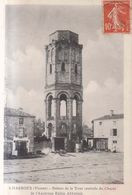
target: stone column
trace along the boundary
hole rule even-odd
[[[77,105],[78,103],[78,109],[77,122],[79,124],[77,124],[79,132],[79,136],[80,134],[79,139],[80,141],[82,137],[82,101],[80,101],[82,100],[78,101]]]
[[[57,127],[58,121],[60,114],[60,100],[57,98],[53,98],[54,104],[54,136],[55,138],[58,134],[58,132],[56,131],[58,131]]]
[[[15,147],[16,144],[14,140],[13,139],[13,144],[12,151],[15,151],[16,145]]]
[[[82,101],[77,101],[77,116],[83,117],[82,116]]]
[[[27,143],[27,152],[29,152],[30,140],[28,138]]]
[[[48,116],[47,107],[47,100],[45,98],[45,126],[46,132],[46,136],[48,136],[48,132],[47,121],[47,114]]]
[[[71,140],[72,128],[72,122],[73,110],[72,112],[73,108],[72,110],[73,102],[73,101],[70,97],[70,99],[67,99],[67,115],[69,123],[69,129],[68,136],[69,140]]]

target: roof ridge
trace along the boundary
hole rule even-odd
[[[4,109],[5,115],[16,116],[30,117],[35,117],[35,116],[23,111],[24,110],[21,110],[18,108],[19,109],[15,108],[5,107]]]
[[[122,113],[118,114],[106,115],[105,115],[101,117],[94,119],[93,120],[93,121],[98,120],[104,120],[113,119],[117,119],[124,118],[124,114]]]

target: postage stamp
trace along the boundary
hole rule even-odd
[[[104,32],[107,33],[129,33],[130,31],[130,0],[105,0],[103,1],[104,17]]]

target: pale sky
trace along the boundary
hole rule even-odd
[[[83,70],[83,114],[83,122],[90,125],[91,120],[95,118],[109,113],[111,109],[115,109],[115,113],[123,113],[123,35],[119,34],[103,34],[103,23],[102,8],[98,6],[55,6],[33,5],[8,5],[6,8],[6,68],[7,106],[16,108],[21,107],[27,112],[36,115],[44,120],[44,82],[45,60],[45,45],[48,44],[48,35],[57,30],[70,30],[79,34],[79,40],[80,44],[83,44],[82,58],[83,62],[82,66]]]

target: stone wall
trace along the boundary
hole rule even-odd
[[[82,105],[83,101],[82,84],[82,46],[83,45],[79,44],[78,34],[72,32],[67,30],[62,31],[57,31],[51,34],[49,43],[46,47],[46,63],[45,70],[46,68],[45,83],[45,116],[46,130],[47,136],[51,135],[51,138],[56,137],[65,137],[66,140],[76,139],[78,136],[81,140],[82,132]],[[61,101],[65,101],[66,105],[66,116],[60,116],[60,109]],[[78,107],[77,115],[73,117],[73,101],[75,100]],[[49,102],[51,102],[50,97],[52,100],[51,104],[53,108],[53,112],[52,117],[49,117],[49,113],[51,113],[51,107]]]
[[[32,117],[23,117],[24,118],[24,122],[23,125],[20,125],[19,122],[19,118],[23,118],[21,117],[15,116],[5,116],[5,120],[4,125],[5,126],[4,131],[4,135],[5,145],[9,145],[5,143],[13,140],[14,137],[19,137],[20,134],[22,134],[21,129],[23,129],[23,135],[24,137],[28,137],[29,141],[30,139],[29,152],[33,152],[34,144],[34,118]],[[7,148],[9,147],[5,147],[5,149]]]

